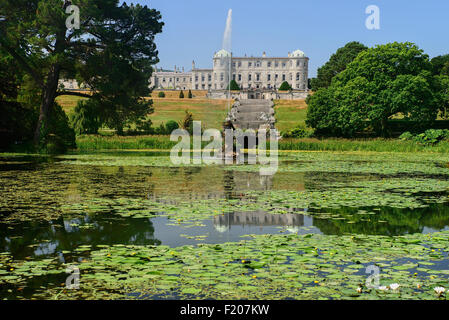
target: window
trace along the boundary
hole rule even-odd
[[[300,66],[300,62],[298,59],[296,62],[296,66],[299,67]]]
[[[195,86],[195,87],[197,91],[199,87],[197,83]]]
[[[210,74],[208,74],[208,81],[210,82],[212,79],[212,75]]]
[[[252,67],[252,63],[250,62],[248,62],[248,67]]]
[[[163,77],[162,82],[166,82],[166,79],[164,78]]]
[[[203,74],[201,77],[201,81],[204,82],[205,81],[205,77]]]
[[[224,81],[224,75],[222,72],[220,75],[220,81]]]
[[[285,81],[286,80],[286,76],[284,73],[282,76],[282,81]]]
[[[198,82],[199,78],[197,74],[195,77],[195,82]]]
[[[261,67],[261,62],[259,61],[257,61],[255,66],[257,67]]]
[[[267,81],[271,81],[271,74],[268,74],[267,77]]]
[[[284,68],[286,67],[286,63],[284,61],[282,64],[283,69]]]
[[[241,81],[242,80],[242,76],[240,73],[238,76],[238,81]]]
[[[275,80],[279,79],[278,78],[278,74],[275,74]]]
[[[279,64],[276,60],[275,65],[276,69],[279,65]]]
[[[260,74],[256,74],[256,81],[260,81]]]
[[[242,62],[240,60],[238,63],[238,67],[241,67],[242,66]]]
[[[293,76],[290,72],[290,81],[292,81],[293,80]]]
[[[248,81],[251,81],[252,80],[252,76],[250,73],[248,76]]]
[[[300,79],[300,73],[297,73],[296,76],[296,81],[299,81]]]
[[[232,74],[234,75],[232,77],[235,82],[236,79],[236,74]]]
[[[234,62],[233,61],[232,65],[235,69],[236,66],[236,63]]]
[[[267,62],[267,67],[270,68],[271,66],[271,62]]]

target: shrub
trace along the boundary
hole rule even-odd
[[[182,99],[184,98],[184,94],[182,90],[181,91],[179,95],[179,98]]]
[[[166,134],[170,135],[173,131],[179,128],[179,126],[177,122],[172,120],[171,120],[167,122],[165,126],[166,128]]]
[[[447,129],[442,130],[440,129],[430,129],[425,131],[425,132],[420,134],[414,135],[409,132],[407,132],[403,133],[400,137],[401,140],[410,140],[414,141],[419,144],[424,145],[430,146],[431,145],[435,145],[444,140],[449,140],[449,130]]]
[[[404,132],[399,138],[399,139],[404,140],[412,140],[414,138],[413,134],[407,131],[408,132]]]
[[[240,88],[236,81],[235,80],[231,80],[231,81],[227,88],[229,91],[229,89],[233,91],[239,91],[240,89]]]
[[[163,92],[159,92],[158,95],[159,98],[165,98],[165,93]]]
[[[193,95],[190,89],[189,88],[188,97],[190,99],[194,98],[193,97]]]
[[[279,91],[287,91],[292,89],[288,82],[286,81],[284,81],[279,88]]]
[[[297,127],[293,129],[282,133],[282,137],[285,138],[307,138],[311,136],[311,132],[308,131],[304,128],[300,126]]]
[[[89,100],[85,101],[79,101],[76,106],[73,113],[70,114],[70,125],[74,130],[77,135],[84,134],[97,134],[99,129],[101,126],[101,120],[100,120],[98,108],[94,100]]]
[[[145,134],[152,134],[154,133],[154,129],[152,127],[152,123],[151,119],[145,119],[143,120],[138,120],[136,123],[136,127],[137,131],[138,131]]]

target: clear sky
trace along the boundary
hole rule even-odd
[[[358,41],[370,46],[396,41],[407,41],[414,42],[432,57],[443,54],[449,53],[449,0],[429,0],[425,1],[407,0],[286,0],[279,1],[263,0],[132,0],[128,2],[145,4],[160,11],[165,25],[163,33],[156,37],[160,61],[158,67],[173,69],[174,65],[190,70],[194,59],[198,68],[212,68],[212,54],[221,49],[228,9],[233,9],[232,49],[234,56],[261,56],[264,50],[268,56],[287,56],[288,53],[300,48],[310,59],[310,77],[315,76],[318,68],[328,60],[331,54],[349,41]],[[364,10],[370,5],[377,5],[380,10],[380,30],[368,30],[365,26],[367,15]]]

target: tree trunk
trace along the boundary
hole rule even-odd
[[[382,135],[385,139],[386,138],[389,136],[388,129],[388,118],[383,118],[381,121],[381,129]]]
[[[44,85],[41,104],[39,117],[36,129],[34,135],[34,143],[35,147],[38,147],[40,142],[41,136],[41,130],[47,126],[47,121],[54,103],[58,86],[60,71],[61,67],[57,64],[51,66],[48,74],[46,84]]]

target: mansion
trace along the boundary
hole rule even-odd
[[[242,91],[247,92],[257,91],[275,94],[282,83],[286,80],[292,88],[289,94],[298,93],[297,98],[307,96],[308,86],[308,65],[309,59],[301,50],[297,50],[285,57],[267,57],[265,53],[260,57],[233,57],[228,51],[221,50],[213,56],[213,69],[200,69],[195,67],[195,62],[192,63],[192,70],[189,72],[182,71],[175,67],[173,71],[169,71],[156,70],[152,75],[149,86],[155,89],[178,90],[209,90],[209,97],[216,98],[224,97],[225,91],[227,90],[230,80],[235,80],[240,87]]]
[[[221,50],[213,56],[213,69],[204,69],[196,68],[194,61],[192,65],[192,71],[186,72],[176,67],[172,71],[160,70],[156,68],[149,80],[150,88],[158,90],[207,90],[209,98],[227,99],[228,95],[228,84],[234,79],[242,90],[237,94],[233,91],[232,98],[251,99],[305,99],[308,94],[308,67],[309,59],[300,49],[288,54],[287,57],[267,57],[264,52],[261,57],[235,57],[225,50]],[[75,80],[64,79],[58,84],[68,90],[77,90],[84,89]],[[277,90],[284,81],[288,82],[293,90],[287,91],[281,91]]]

